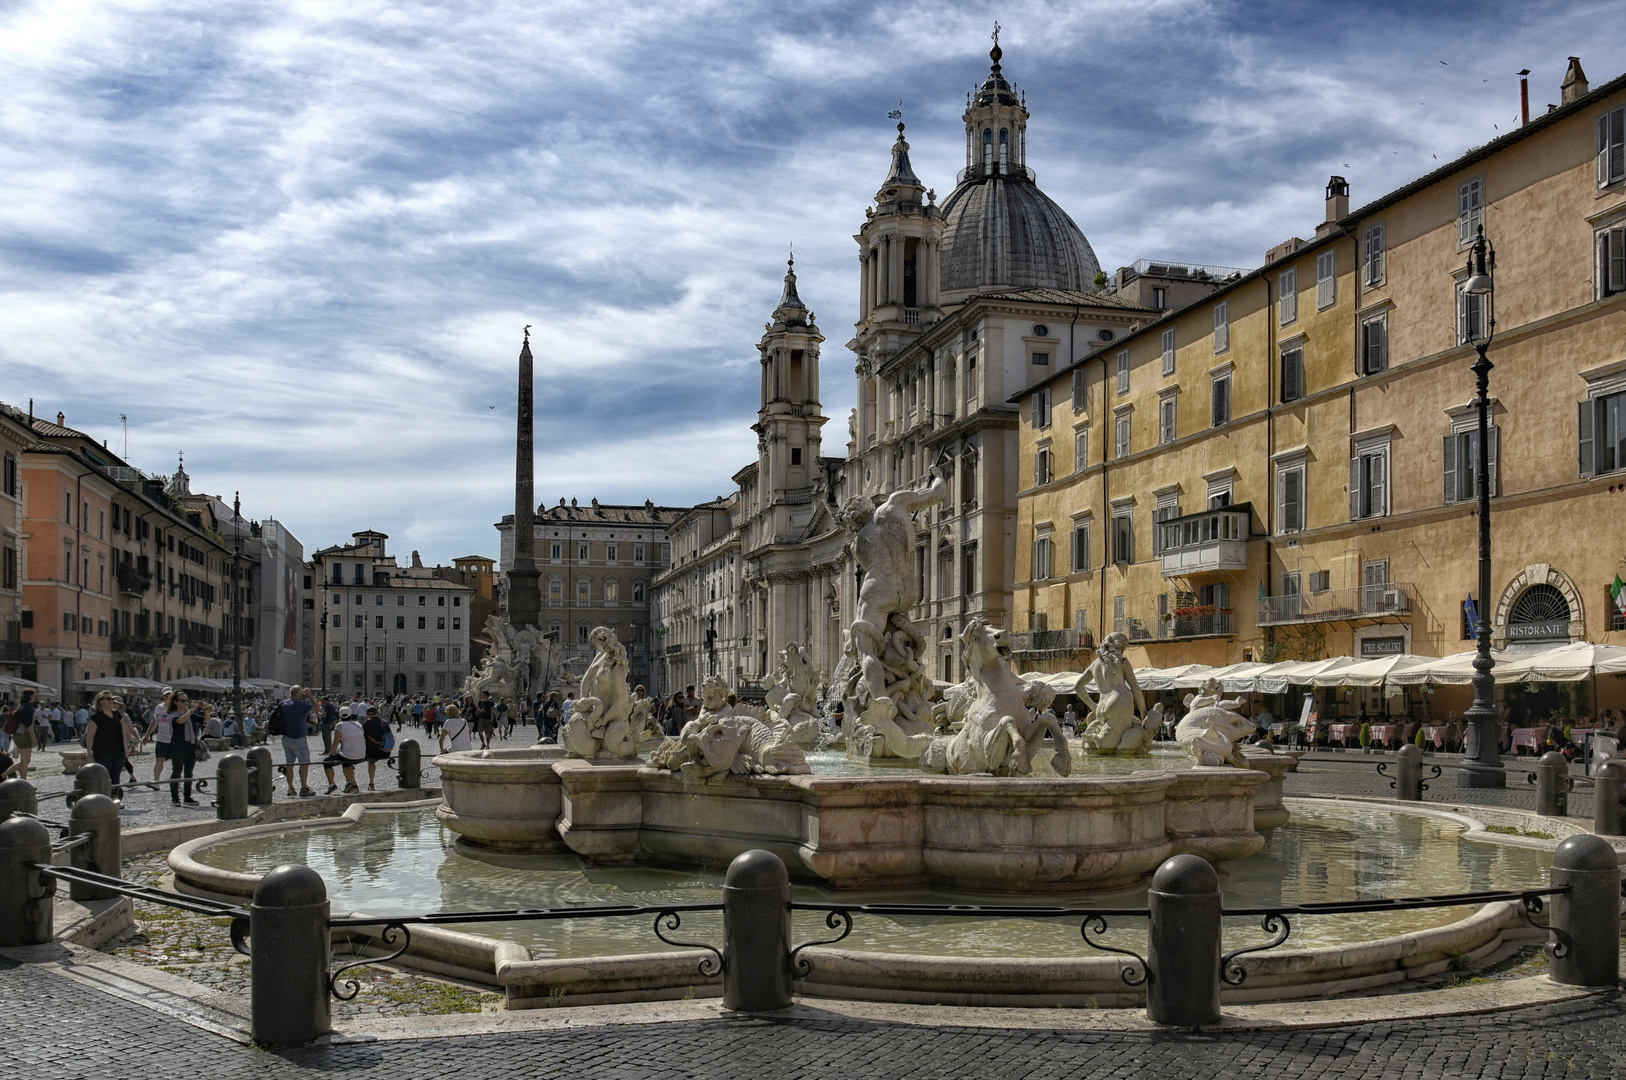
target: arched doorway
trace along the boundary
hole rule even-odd
[[[1567,575],[1547,564],[1530,564],[1510,580],[1498,600],[1493,621],[1493,644],[1500,648],[1542,649],[1567,644],[1585,636],[1585,625],[1582,598]]]

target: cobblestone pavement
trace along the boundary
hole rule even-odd
[[[31,1080],[208,1076],[211,1080],[295,1078],[339,1073],[349,1080],[500,1076],[594,1078],[827,1080],[834,1077],[976,1078],[980,1080],[1066,1078],[1269,1075],[1272,1080],[1411,1077],[1568,1078],[1621,1076],[1626,1014],[1617,995],[1500,1014],[1322,1030],[1207,1034],[1007,1030],[958,1026],[927,1027],[840,1018],[743,1018],[343,1044],[272,1053],[257,1050],[46,973],[0,960],[0,1069]]]

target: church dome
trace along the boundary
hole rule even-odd
[[[1100,267],[1090,243],[1069,215],[1026,177],[1020,174],[969,177],[958,186],[943,206],[945,225],[941,243],[940,289],[943,293],[992,287],[1009,288],[1048,287],[1075,291],[1091,289]]]
[[[1101,266],[1087,239],[1068,214],[1038,188],[1026,163],[1028,114],[1024,94],[1004,77],[996,35],[988,78],[968,97],[966,113],[966,164],[956,188],[941,208],[946,222],[941,242],[940,289],[943,294],[983,289],[1045,287],[1076,291],[1091,289]]]

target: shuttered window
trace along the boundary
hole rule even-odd
[[[1161,399],[1159,409],[1160,418],[1159,433],[1159,445],[1166,445],[1176,440],[1176,425],[1177,403],[1175,397],[1171,396]]]
[[[1112,555],[1114,563],[1125,564],[1134,563],[1133,523],[1132,512],[1124,512],[1113,516],[1113,551]]]
[[[1281,355],[1281,373],[1280,382],[1282,403],[1294,402],[1305,396],[1303,365],[1303,352],[1301,348],[1285,349]]]
[[[1038,449],[1035,456],[1035,486],[1042,485],[1050,482],[1052,473],[1051,449],[1047,446]]]
[[[1626,108],[1617,108],[1599,116],[1597,123],[1597,186],[1603,187],[1626,178]]]
[[[1227,376],[1215,378],[1212,383],[1212,425],[1217,427],[1229,422],[1231,415],[1231,378]]]
[[[1616,227],[1598,232],[1598,263],[1597,270],[1598,292],[1600,299],[1626,290],[1626,228]]]
[[[1336,251],[1330,250],[1317,255],[1317,310],[1332,306],[1337,302]]]
[[[1130,445],[1131,417],[1126,413],[1115,418],[1115,436],[1114,455],[1115,459],[1121,459],[1129,456],[1131,449]]]
[[[1361,328],[1361,373],[1368,375],[1379,373],[1387,368],[1387,325],[1386,314],[1363,321]]]
[[[1478,432],[1477,427],[1445,435],[1442,450],[1443,472],[1443,501],[1447,504],[1477,500],[1477,488],[1478,466]],[[1498,493],[1498,455],[1499,433],[1497,425],[1489,425],[1487,442],[1488,458],[1487,475],[1489,479],[1490,496],[1495,497]]]
[[[1456,293],[1458,344],[1466,344],[1478,341],[1483,337],[1486,331],[1485,319],[1486,297],[1467,293],[1462,283],[1458,283]]]
[[[1089,432],[1086,426],[1075,431],[1075,454],[1074,469],[1075,473],[1083,471],[1088,466],[1088,448]]]
[[[1117,356],[1117,393],[1121,395],[1128,394],[1130,389],[1130,357],[1129,350],[1120,350]]]
[[[1162,375],[1171,376],[1176,372],[1176,335],[1175,328],[1171,326],[1165,329],[1162,333],[1161,341]],[[1127,390],[1127,382],[1123,388]]]
[[[1214,307],[1214,323],[1213,350],[1216,355],[1227,351],[1229,347],[1229,333],[1228,302],[1221,302]]]
[[[1281,325],[1289,325],[1298,319],[1298,301],[1296,268],[1284,271],[1279,278],[1279,308]]]
[[[1384,243],[1384,226],[1375,224],[1366,230],[1363,237],[1363,261],[1365,269],[1365,280],[1368,285],[1379,285],[1384,279],[1385,248]]]
[[[1086,522],[1075,524],[1072,531],[1071,550],[1071,572],[1076,573],[1090,572],[1090,525]]]
[[[1351,520],[1383,516],[1388,513],[1388,488],[1389,446],[1385,444],[1380,447],[1359,450],[1350,460],[1351,476],[1349,488]]]
[[[1479,179],[1473,179],[1460,185],[1458,207],[1459,247],[1472,242],[1483,223],[1483,182]]]
[[[1088,406],[1088,386],[1086,378],[1086,373],[1082,368],[1072,372],[1072,408],[1075,413],[1086,410]]]
[[[1304,486],[1305,472],[1303,464],[1285,468],[1279,468],[1277,476],[1277,496],[1278,502],[1277,521],[1279,533],[1290,533],[1302,531],[1304,527]]]
[[[1033,580],[1047,580],[1051,575],[1051,541],[1049,533],[1037,535],[1033,543]]]
[[[1035,390],[1032,398],[1031,411],[1031,423],[1036,428],[1047,428],[1051,423],[1050,392],[1049,387]]]
[[[1600,475],[1626,467],[1626,393],[1616,393],[1579,402],[1578,413],[1578,444],[1579,472],[1581,476]]]

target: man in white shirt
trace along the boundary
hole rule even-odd
[[[359,792],[354,770],[356,766],[364,761],[366,756],[365,739],[361,722],[354,717],[350,707],[342,707],[339,711],[340,718],[334,732],[333,752],[324,758],[322,763],[328,783],[327,794],[331,795],[338,789],[334,779],[334,766],[342,767],[346,782],[345,793]]]
[[[472,750],[471,725],[470,720],[462,716],[459,708],[453,704],[445,707],[445,718],[440,728],[439,741],[441,753]]]

